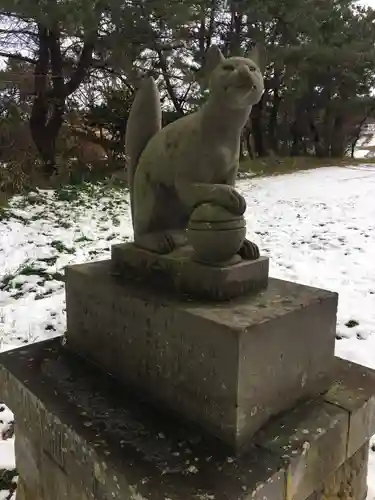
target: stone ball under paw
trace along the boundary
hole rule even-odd
[[[234,215],[230,212],[221,206],[209,203],[205,203],[197,207],[192,213],[188,224],[187,233],[188,241],[195,251],[195,260],[208,264],[218,264],[230,261],[239,251],[245,239],[246,233],[246,225],[244,216]]]

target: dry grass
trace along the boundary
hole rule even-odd
[[[365,163],[375,163],[375,158],[371,159],[353,159],[348,157],[343,159],[329,158],[303,157],[281,157],[272,156],[264,158],[259,158],[252,160],[245,160],[240,163],[240,172],[250,172],[258,176],[277,175],[290,173],[303,170],[313,169],[321,167],[340,166],[344,166],[355,165]]]

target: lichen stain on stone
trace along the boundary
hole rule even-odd
[[[258,411],[258,407],[256,406],[254,406],[251,411],[251,415],[250,413],[251,417],[252,417],[256,415]]]
[[[196,495],[196,497],[200,500],[215,500],[215,496],[211,494],[206,493],[200,494],[202,493]]]
[[[255,491],[253,491],[251,496],[254,497],[264,488],[265,484],[263,483],[258,483],[254,490]]]
[[[94,466],[94,476],[101,484],[105,484],[105,478],[104,473],[103,473],[99,463],[95,461]]]
[[[134,500],[149,500],[145,497],[144,497],[137,491],[136,486],[132,485],[129,485],[130,495],[131,493],[131,499]]]

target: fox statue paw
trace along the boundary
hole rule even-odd
[[[258,246],[254,243],[246,239],[245,240],[241,248],[238,253],[245,260],[255,260],[259,258],[260,256],[260,252]]]

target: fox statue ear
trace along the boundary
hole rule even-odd
[[[203,65],[203,70],[206,75],[209,75],[219,64],[225,60],[225,59],[220,49],[215,45],[211,45],[208,49],[206,53],[204,67]]]
[[[246,55],[245,57],[251,60],[257,65],[261,72],[263,74],[265,70],[267,62],[266,61],[266,52],[264,46],[260,44],[256,44]]]
[[[225,60],[225,58],[222,53],[220,49],[215,45],[211,45],[206,52],[204,61],[203,65],[197,72],[195,76],[196,81],[198,81],[203,89],[205,89],[208,87],[211,74],[217,66]]]

